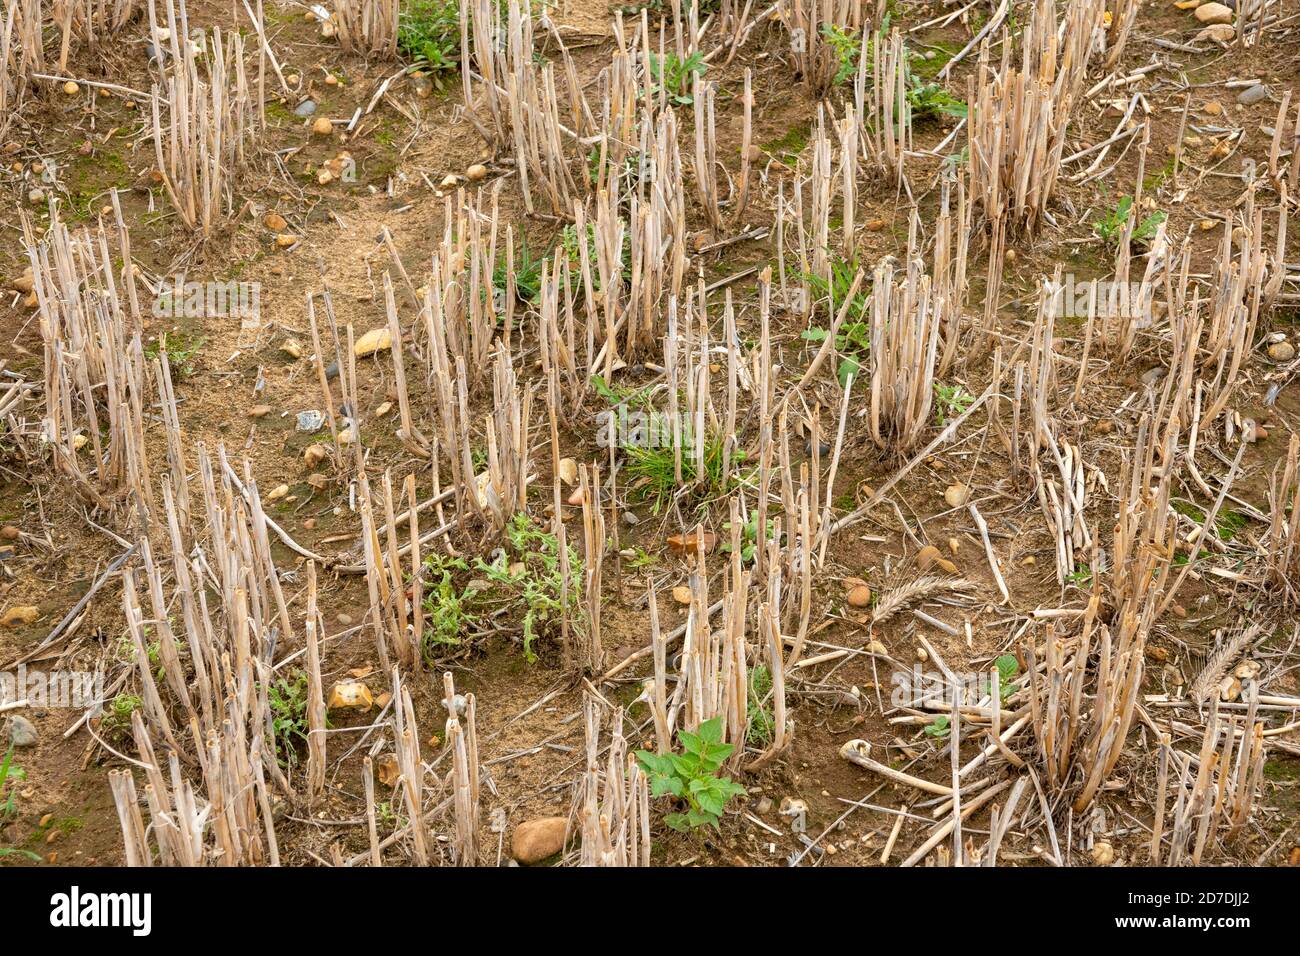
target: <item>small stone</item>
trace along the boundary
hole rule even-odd
[[[384,787],[391,787],[395,785],[401,776],[397,760],[394,754],[389,753],[380,757],[375,767],[379,781]]]
[[[1209,115],[1218,115],[1222,113],[1223,109],[1221,105],[1216,101],[1213,100],[1206,103],[1203,108],[1204,112]]]
[[[1114,862],[1115,854],[1112,845],[1104,841],[1100,841],[1095,843],[1091,851],[1091,856],[1095,865],[1100,866],[1109,866]]]
[[[1174,6],[1180,10],[1193,10],[1200,5],[1201,0],[1176,0]]]
[[[280,214],[273,212],[268,212],[265,216],[263,222],[267,229],[277,233],[284,231],[287,227],[287,222]]]
[[[1249,106],[1259,102],[1268,96],[1268,91],[1266,87],[1261,84],[1256,84],[1239,93],[1236,101],[1240,104]]]
[[[574,489],[566,500],[566,503],[572,506],[581,505],[584,497],[582,487],[576,487]]]
[[[331,86],[335,86],[339,84],[339,79],[335,75],[331,74],[327,74],[324,80],[325,84]]]
[[[317,104],[312,99],[307,99],[296,106],[293,111],[295,115],[301,118],[307,118],[313,115],[317,109]],[[332,130],[324,130],[325,134]]]
[[[819,457],[824,457],[830,454],[831,446],[826,442],[822,441],[818,443],[817,451]],[[813,453],[813,447],[812,440],[808,439],[805,443],[805,453],[811,456]]]
[[[332,134],[333,130],[333,123],[326,117],[319,117],[312,123],[312,130],[315,135],[322,136],[327,136]]]
[[[303,353],[303,347],[296,339],[287,339],[281,346],[280,352],[292,359],[296,360],[301,358]]]
[[[453,174],[447,174],[440,183],[440,188],[445,189],[454,189],[459,183],[459,178]]]
[[[0,530],[0,539],[7,541],[13,541],[18,539],[21,532],[16,526],[10,525],[5,525]]]
[[[0,625],[8,627],[14,627],[33,624],[38,618],[39,612],[37,606],[23,605],[16,605],[6,610],[0,617]]]
[[[478,182],[486,178],[488,174],[488,170],[486,166],[482,164],[473,164],[467,168],[465,175],[471,181]]]
[[[710,554],[716,546],[717,536],[713,532],[705,531],[696,531],[685,535],[672,535],[667,538],[666,542],[670,550],[680,554],[693,553],[699,551]]]
[[[354,345],[354,353],[356,357],[367,357],[381,350],[390,348],[392,340],[391,331],[386,325],[366,332]]]
[[[288,484],[282,484],[271,490],[266,496],[264,500],[269,502],[276,501],[284,497],[288,494],[290,489]]]
[[[553,816],[528,821],[516,827],[512,837],[511,848],[512,857],[521,864],[528,865],[539,863],[563,850],[567,826],[567,816]]]
[[[300,76],[296,73],[288,73],[285,78],[288,86],[297,87],[300,82]]]
[[[1198,21],[1208,24],[1227,24],[1232,22],[1233,12],[1229,7],[1221,3],[1202,3],[1196,8],[1195,16]]]
[[[272,411],[271,406],[263,404],[250,407],[247,413],[247,417],[255,419],[263,417]]]
[[[1269,345],[1267,352],[1269,358],[1276,362],[1287,362],[1294,358],[1296,352],[1295,348],[1291,343],[1283,341]]]
[[[296,417],[296,430],[304,433],[313,433],[320,430],[325,422],[325,414],[318,410],[306,410],[298,413]]]
[[[1164,379],[1167,372],[1164,367],[1158,366],[1150,369],[1143,373],[1140,379],[1141,383],[1149,387],[1153,387]]]
[[[38,205],[45,201],[46,195],[44,190],[38,187],[35,187],[28,191],[28,202],[33,205]]]
[[[640,520],[636,514],[630,511],[624,511],[622,514],[622,519],[627,526],[631,527],[636,526]]]
[[[866,648],[867,652],[874,655],[883,656],[888,656],[888,651],[884,644],[878,640],[872,639],[868,644]]]
[[[925,648],[918,645],[915,649],[915,657],[920,662],[925,662],[929,660],[929,655]]]
[[[1194,37],[1198,41],[1212,41],[1218,43],[1226,43],[1231,41],[1235,38],[1236,30],[1231,24],[1214,24],[1203,29]]]
[[[947,504],[953,508],[959,508],[965,505],[969,499],[970,492],[968,487],[958,481],[947,487],[944,493],[944,498]]]
[[[558,464],[558,473],[561,480],[565,485],[574,485],[578,478],[578,467],[575,459],[571,458],[562,458]]]
[[[307,483],[314,491],[323,492],[329,487],[329,480],[327,476],[319,473],[316,473],[308,476]]]
[[[353,623],[353,617],[345,612],[341,612],[336,615],[336,619],[339,624],[347,627]]]
[[[1093,427],[1093,431],[1098,434],[1109,434],[1113,432],[1115,428],[1115,422],[1111,419],[1104,419],[1097,422]]]
[[[870,588],[864,585],[857,585],[849,591],[846,599],[848,604],[852,607],[861,609],[870,606],[872,595]]]
[[[16,714],[10,717],[9,728],[9,738],[14,747],[32,747],[37,743],[38,735],[36,728],[27,718]]]
[[[1225,702],[1231,702],[1236,700],[1240,696],[1242,684],[1240,679],[1234,675],[1228,675],[1221,681],[1219,691],[1220,699]]]
[[[867,221],[864,225],[867,230],[873,232],[882,230],[886,224],[885,220],[879,218],[875,218]]]
[[[28,266],[23,273],[11,281],[12,287],[17,291],[25,295],[31,293],[34,288],[34,276],[32,267]]]
[[[391,410],[393,406],[392,402],[388,401],[385,401],[378,406],[375,410],[375,417],[382,417],[388,414]]]
[[[1257,679],[1262,671],[1262,666],[1259,662],[1252,660],[1245,660],[1233,670],[1233,676],[1242,681],[1252,681]]]
[[[312,530],[316,527],[317,519],[313,517],[305,519],[302,523],[302,527],[306,530]]]
[[[327,705],[330,710],[349,708],[364,711],[370,710],[374,703],[373,694],[364,682],[355,681],[336,684],[331,691]]]
[[[275,246],[286,249],[296,245],[299,240],[296,236],[285,234],[279,234],[275,240]]]
[[[673,598],[678,604],[685,605],[690,605],[692,601],[692,593],[690,588],[684,585],[680,585],[673,588],[672,593]]]
[[[80,91],[80,87],[76,82],[69,80],[63,84],[63,92],[68,95],[75,95]]]
[[[954,574],[958,572],[957,566],[952,562],[942,556],[938,548],[932,545],[927,545],[918,552],[917,558],[918,566],[923,570],[927,570],[936,565],[947,573]]]
[[[338,362],[335,361],[326,366],[325,373],[327,381],[331,381],[338,377],[339,371]]]

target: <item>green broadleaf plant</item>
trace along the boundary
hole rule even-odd
[[[717,826],[726,804],[732,797],[746,793],[744,788],[727,777],[718,777],[717,772],[734,751],[734,745],[722,743],[722,722],[719,716],[701,724],[697,734],[682,730],[677,735],[684,752],[659,755],[643,750],[636,751],[637,764],[648,774],[652,794],[657,797],[669,795],[687,803],[686,811],[669,813],[664,820],[673,830],[684,831],[706,825]]]

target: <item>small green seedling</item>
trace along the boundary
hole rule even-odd
[[[952,419],[961,415],[971,404],[974,400],[974,396],[965,391],[960,385],[947,385],[940,383],[935,383],[934,387],[937,406],[936,413],[936,424],[942,426]]]
[[[938,740],[947,739],[950,733],[950,718],[946,716],[939,716],[924,728],[923,732],[927,735]]]
[[[650,57],[651,74],[656,84],[656,90],[662,89],[676,105],[690,105],[694,102],[692,92],[693,78],[704,74],[708,68],[700,51],[696,51],[683,60],[673,53],[667,53],[662,57],[652,53]]]
[[[454,572],[469,570],[464,559],[450,557],[441,553],[433,553],[425,559],[423,573],[425,588],[423,604],[425,615],[425,630],[421,637],[422,650],[427,659],[432,660],[437,649],[458,645],[462,636],[475,621],[471,608],[478,591],[472,587],[458,587],[453,579]]]
[[[25,771],[20,767],[13,765],[12,760],[14,749],[12,743],[0,764],[0,824],[5,823],[17,816],[17,789],[15,783],[26,779]],[[34,862],[40,862],[40,856],[27,850],[10,847],[0,847],[0,858],[7,856],[22,856]]]
[[[860,379],[870,347],[870,328],[866,318],[869,299],[861,284],[851,302],[848,313],[836,336],[835,347],[840,356],[837,377],[842,387],[847,387],[850,375],[856,381]],[[809,273],[803,277],[812,288],[819,299],[827,299],[831,309],[838,311],[852,289],[859,265],[856,261],[837,259],[831,263],[830,280]],[[823,343],[830,333],[827,328],[815,327],[801,332],[801,338],[812,343]]]
[[[307,711],[309,678],[305,671],[298,671],[294,678],[281,677],[276,679],[269,685],[267,697],[271,715],[273,742],[281,766],[292,767],[298,763],[298,744],[307,742]]]
[[[433,81],[440,86],[446,76],[458,70],[461,40],[458,0],[410,0],[403,3],[398,22],[398,48],[401,53],[415,61],[432,74]]]
[[[683,753],[656,754],[642,750],[636,752],[637,763],[649,776],[652,794],[657,797],[669,795],[686,802],[687,812],[672,812],[664,820],[673,830],[684,831],[706,825],[717,826],[727,803],[732,797],[746,793],[744,788],[727,777],[717,777],[717,772],[735,750],[734,745],[722,743],[722,721],[719,716],[701,724],[698,733],[679,731],[677,736],[683,748]]]
[[[1015,654],[1005,654],[997,657],[994,663],[999,675],[999,694],[1002,701],[1006,700],[1016,691],[1012,684],[1019,673],[1019,662]]]
[[[1113,211],[1094,224],[1094,229],[1097,235],[1106,242],[1117,245],[1121,240],[1133,206],[1133,196],[1123,196]],[[1159,227],[1167,218],[1166,213],[1158,210],[1149,214],[1138,223],[1131,236],[1131,243],[1146,245],[1156,236]]]

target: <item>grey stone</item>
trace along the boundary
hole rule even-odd
[[[13,715],[10,719],[9,732],[10,740],[15,747],[32,747],[37,743],[38,735],[36,728],[31,722],[21,715]]]
[[[317,106],[314,100],[308,99],[298,105],[294,110],[294,114],[299,117],[304,118],[312,116],[316,112]]]
[[[297,413],[297,428],[298,432],[314,433],[320,430],[325,423],[325,417],[324,413],[318,410],[305,410]]]
[[[1239,94],[1237,98],[1238,103],[1245,105],[1252,105],[1259,102],[1268,96],[1268,89],[1259,83],[1246,89]]]

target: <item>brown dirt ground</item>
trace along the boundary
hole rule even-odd
[[[261,284],[262,325],[252,330],[216,317],[176,328],[157,320],[147,331],[202,343],[178,388],[185,440],[246,455],[263,490],[288,481],[292,496],[274,514],[303,545],[335,554],[343,542],[325,542],[357,529],[341,485],[318,492],[306,484],[293,413],[321,404],[310,365],[279,354],[284,337],[308,340],[304,293],[329,286],[340,320],[361,332],[384,322],[379,279],[389,259],[376,237],[386,225],[413,277],[423,270],[444,221],[444,203],[431,186],[483,158],[494,170],[483,189],[500,186],[501,217],[525,231],[531,248],[546,248],[559,229],[554,222],[526,219],[510,167],[495,160],[461,115],[459,88],[424,99],[403,79],[351,137],[313,138],[288,104],[272,107],[271,148],[293,151],[239,185],[251,208],[223,241],[195,250],[167,215],[165,198],[134,187],[152,166],[152,143],[138,136],[141,112],[124,98],[43,92],[15,130],[0,186],[9,196],[0,220],[11,241],[22,235],[17,213],[38,161],[54,165],[67,219],[91,222],[108,189],[121,186],[137,258],[153,273],[170,274],[182,260],[193,279],[233,277]],[[862,576],[877,590],[899,579],[920,541],[960,544],[955,560],[980,589],[976,605],[928,610],[975,635],[971,645],[930,628],[924,631],[954,669],[987,664],[1010,636],[974,529],[939,494],[955,476],[970,483],[1002,551],[1016,611],[1060,604],[1049,540],[1023,490],[1009,486],[1004,451],[972,430],[914,472],[896,491],[910,528],[885,507],[837,541],[815,587],[813,640],[858,649],[877,638],[904,667],[913,661],[915,626],[897,618],[874,632],[844,605],[841,577]],[[529,666],[514,642],[497,637],[447,660],[461,689],[476,693],[485,777],[484,855],[496,859],[497,836],[487,831],[488,809],[503,806],[511,823],[567,810],[582,759],[581,695],[550,646]],[[809,831],[818,834],[877,785],[837,756],[841,743],[860,736],[920,768],[944,764],[929,737],[887,724],[874,700],[890,691],[885,663],[860,655],[808,669],[793,686],[795,741],[787,756],[746,782],[751,814],[762,797],[801,796],[810,807]],[[39,466],[0,460],[0,519],[23,530],[15,558],[3,564],[0,603],[36,603],[42,615],[32,626],[0,632],[0,661],[38,643],[120,549]],[[121,763],[81,731],[62,739],[77,714],[35,711],[41,744],[20,754],[27,775],[18,819],[0,831],[0,843],[27,847],[63,864],[120,864],[121,840],[105,773]],[[1189,43],[1199,25],[1162,0],[1145,6],[1124,63],[1136,68],[1158,52],[1180,63],[1191,94],[1193,123],[1241,126],[1246,131],[1235,155],[1264,160],[1280,91],[1294,85],[1298,32],[1260,51],[1208,48],[1200,54],[1158,49],[1153,36]],[[734,97],[744,65],[755,69],[755,138],[771,156],[747,220],[765,226],[779,180],[789,177],[815,118],[816,103],[793,77],[777,33],[759,30],[737,62],[708,74]],[[1137,173],[1134,149],[1103,182],[1064,187],[1055,209],[1058,223],[1031,239],[1014,239],[1002,297],[1013,300],[1059,262],[1081,273],[1105,268],[1087,222],[1131,187]],[[302,19],[300,7],[269,3],[273,43],[286,73],[298,72],[325,116],[348,116],[395,67],[349,58]],[[338,843],[346,856],[365,849],[359,753],[332,774],[329,800],[310,814],[287,809],[277,828],[286,863],[312,864]],[[1086,401],[1060,414],[1065,433],[1114,484],[1136,421],[1131,406],[1104,436],[1092,427],[1141,387],[1136,376],[1162,361],[1153,345],[1126,369],[1113,368],[1088,385]],[[800,845],[772,809],[764,819],[780,836],[733,815],[718,834],[657,834],[655,861],[666,864],[780,865]],[[1249,451],[1238,493],[1262,509],[1267,479],[1300,415],[1295,387],[1265,411],[1260,383],[1269,366],[1260,360],[1236,406],[1273,424],[1278,434]],[[1243,596],[1197,583],[1180,600],[1188,615],[1163,625],[1153,640],[1176,666],[1239,613]],[[636,506],[641,523],[620,529],[621,544],[660,556],[649,569],[623,571],[624,594],[643,595],[651,575],[664,596],[687,572],[661,542],[683,522]],[[1209,174],[1188,190],[1186,174],[1175,184],[1164,174],[1155,189],[1175,235],[1233,206],[1237,181]],[[90,604],[88,616],[60,650],[62,666],[116,663],[122,624],[117,590],[111,586]],[[876,862],[893,817],[858,809],[822,842],[832,853],[808,856],[806,863],[866,865]],[[372,417],[392,383],[386,359],[361,362],[361,391],[374,469],[410,467],[386,421]],[[1249,860],[1296,821],[1298,761],[1277,757],[1264,794],[1264,826],[1239,850]],[[858,221],[882,220],[879,230],[864,233],[864,262],[906,246],[908,206],[892,189],[866,188]],[[67,73],[148,89],[142,21],[100,62],[74,54]],[[599,3],[570,2],[557,11],[585,75],[592,75],[609,44],[608,11]],[[40,380],[42,344],[30,314],[12,294],[0,307],[8,366]],[[873,449],[863,427],[851,426],[836,495],[885,480],[897,463]],[[1152,759],[1136,755],[1107,786],[1106,805],[1117,813],[1148,821]],[[1169,83],[1149,94],[1155,112],[1149,176],[1162,165],[1177,132],[1183,93]],[[607,598],[605,632],[616,659],[647,640],[644,607]],[[332,631],[343,632],[368,604],[363,579],[329,580],[321,600]],[[710,280],[771,259],[773,246],[765,240],[740,243],[697,259]],[[370,642],[351,637],[326,643],[326,684],[353,668],[377,665]],[[1084,146],[1109,135],[1119,115],[1101,99],[1082,104],[1070,140]],[[344,148],[358,159],[358,183],[318,187],[306,172]],[[1263,78],[1275,96],[1253,107],[1238,106],[1223,81],[1243,75]],[[798,324],[784,316],[774,330],[786,368],[808,360]],[[971,35],[961,22],[913,37],[919,48],[956,49]],[[279,211],[302,241],[288,252],[276,248],[260,220],[265,210]],[[443,720],[431,682],[419,688],[416,704],[425,739]],[[202,0],[189,6],[193,24],[231,26],[230,5]],[[571,422],[564,437],[565,452],[582,460],[596,453],[587,423]],[[738,112],[727,100],[720,152],[738,167]],[[903,3],[902,24],[920,24],[942,12],[939,3]],[[20,242],[0,246],[0,275],[16,275],[24,265]],[[738,285],[741,336],[757,336],[757,309]],[[979,360],[963,370],[963,386],[977,393],[988,379],[988,362]],[[624,703],[636,696],[641,670],[604,690]],[[1118,848],[1121,861],[1144,862],[1140,829]],[[934,121],[919,130],[918,149],[935,145],[950,127]],[[886,787],[871,802],[898,807],[913,797]],[[983,259],[975,259],[971,311],[980,311]],[[1013,336],[1025,326],[1022,310],[1007,308],[1004,331]],[[828,382],[818,396],[833,419],[838,393]],[[252,423],[245,410],[257,402],[273,406],[272,415]],[[659,607],[666,628],[683,617],[668,598]],[[522,720],[513,717],[557,688],[559,696]],[[1082,344],[1062,329],[1067,368]],[[923,221],[933,216],[938,192],[920,198]],[[1215,230],[1195,250],[1208,260],[1219,238]],[[1273,687],[1292,694],[1300,688],[1294,671]],[[425,744],[425,757],[437,770],[446,754]],[[333,718],[340,729],[368,721],[360,716]],[[1213,100],[1227,112],[1213,121],[1203,108]],[[538,752],[501,760],[559,734]],[[959,68],[952,89],[963,90],[969,62]],[[905,827],[901,854],[920,841]],[[1007,856],[1034,862],[1028,845]],[[925,183],[933,171],[921,163],[914,179]],[[38,229],[47,216],[28,206]],[[327,68],[344,83],[325,86]],[[1090,519],[1110,520],[1096,504]],[[1284,860],[1287,844],[1265,862]]]

